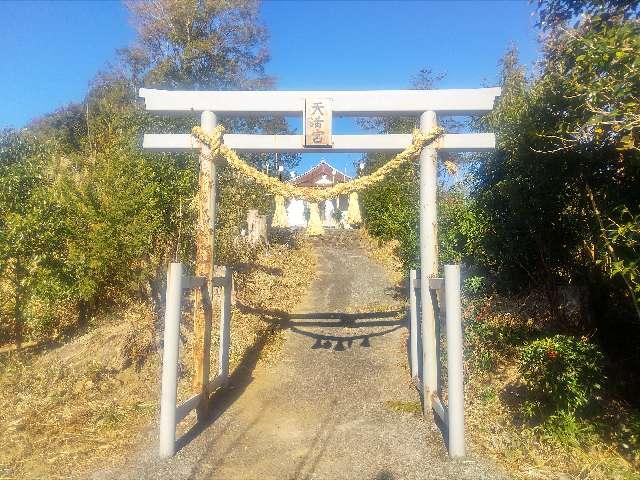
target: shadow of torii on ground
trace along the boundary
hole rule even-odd
[[[255,314],[276,325],[280,329],[287,329],[296,334],[305,336],[315,340],[310,349],[328,349],[332,348],[336,351],[342,351],[352,347],[354,342],[359,342],[360,347],[371,347],[370,339],[388,334],[406,325],[405,310],[401,309],[386,311],[363,312],[359,313],[347,312],[330,312],[290,313],[279,310],[267,310],[254,308],[246,305],[239,304],[235,306],[242,312]],[[391,327],[380,331],[349,335],[334,335],[307,330],[312,327],[351,329],[368,329],[374,327]]]

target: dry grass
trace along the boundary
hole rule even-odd
[[[156,382],[158,367],[157,356],[151,356],[140,370],[134,367],[122,368],[125,341],[132,326],[130,316],[126,314],[123,322],[105,325],[58,348],[30,354],[13,354],[3,359],[3,371],[0,377],[0,419],[6,433],[0,439],[0,461],[3,475],[7,478],[67,478],[75,472],[83,470],[89,464],[132,446],[136,440],[136,434],[155,410]],[[140,315],[135,322],[142,325],[147,319],[143,306],[135,305],[128,310]]]
[[[145,304],[134,304],[96,329],[64,345],[35,352],[9,352],[0,356],[0,423],[3,434],[0,438],[0,478],[70,478],[94,469],[117,463],[124,452],[138,450],[158,412],[160,356],[155,347],[151,308]],[[255,264],[234,275],[236,284],[232,331],[231,369],[237,367],[243,355],[265,334],[278,339],[277,328],[261,313],[248,313],[244,307],[290,311],[300,302],[315,272],[315,258],[307,246],[303,244],[296,248],[276,245],[260,251]],[[184,320],[180,393],[182,397],[189,395],[191,379],[191,350],[190,315],[186,312]],[[261,353],[262,357],[270,358],[278,352],[278,341],[269,341]],[[212,348],[212,372],[217,371],[217,325],[214,325]]]
[[[230,365],[230,370],[237,368],[246,352],[250,350],[260,339],[266,336],[270,337],[259,353],[261,361],[269,361],[276,357],[282,345],[283,335],[278,323],[274,322],[272,312],[292,312],[300,303],[315,274],[316,258],[310,245],[303,242],[294,250],[284,245],[273,245],[260,253],[257,266],[234,273],[234,290],[232,314]],[[191,389],[192,379],[192,357],[191,314],[186,311],[182,335],[184,344],[180,352],[182,372],[178,395],[179,401],[183,401],[192,395]],[[210,372],[218,372],[219,325],[214,319],[212,330]],[[181,426],[184,430],[196,419],[193,412]],[[219,311],[219,296],[214,299],[214,313]]]
[[[378,262],[385,267],[390,279],[394,285],[398,285],[404,282],[408,272],[405,272],[401,262],[396,254],[399,244],[397,240],[387,242],[383,242],[371,236],[365,228],[359,228],[358,234],[365,251],[372,259]]]
[[[568,444],[551,435],[536,430],[522,421],[518,408],[526,397],[526,391],[523,387],[517,365],[517,337],[511,339],[497,334],[490,342],[485,338],[470,338],[468,329],[467,339],[470,343],[466,369],[467,430],[475,453],[492,457],[505,467],[517,479],[640,479],[638,458],[633,462],[633,453],[628,451],[623,456],[625,441],[596,433],[584,437],[583,443],[579,446]],[[538,294],[525,297],[506,297],[495,296],[483,300],[483,307],[476,313],[476,317],[494,332],[502,332],[506,335],[531,335],[534,331],[549,328],[552,321],[547,305]],[[604,398],[600,400],[605,413],[599,420],[618,422],[633,415],[629,408],[618,401]],[[480,369],[477,354],[491,355],[493,366]],[[600,432],[617,430],[621,428],[621,422],[598,426]],[[613,412],[617,412],[618,420],[613,419]]]

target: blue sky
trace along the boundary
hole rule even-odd
[[[266,0],[261,6],[261,15],[270,33],[271,60],[267,66],[268,73],[278,78],[278,89],[362,89],[403,88],[409,86],[412,75],[426,67],[447,75],[438,86],[445,88],[469,88],[497,84],[497,62],[511,43],[519,47],[523,63],[531,65],[537,54],[537,44],[531,5],[526,1],[319,1]],[[3,1],[0,21],[0,43],[3,47],[0,65],[0,127],[21,127],[31,119],[67,103],[82,99],[93,76],[114,57],[115,50],[132,42],[135,37],[125,7],[118,1],[23,1]],[[350,166],[355,156],[335,158],[336,167]],[[316,156],[305,157],[302,168],[316,160]]]

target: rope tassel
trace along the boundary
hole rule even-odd
[[[272,221],[272,227],[279,228],[284,228],[288,227],[288,220],[284,197],[280,195],[275,195],[275,209]]]
[[[362,223],[361,213],[358,198],[358,192],[351,192],[349,196],[349,200],[348,207],[346,214],[346,221],[351,225],[357,225]]]
[[[324,234],[324,229],[320,217],[319,208],[318,203],[310,203],[310,216],[306,231],[307,235],[316,236]]]

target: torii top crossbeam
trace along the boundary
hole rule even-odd
[[[370,116],[419,114],[426,111],[434,111],[441,115],[469,115],[491,111],[495,99],[502,92],[498,86],[493,88],[464,89],[340,91],[171,91],[140,88],[139,94],[145,101],[147,110],[154,111],[180,112],[203,111],[209,110],[219,114],[230,115],[297,115],[304,111],[306,98],[332,98],[332,111],[337,116]]]
[[[147,111],[182,113],[210,111],[218,115],[250,116],[263,115],[295,116],[304,114],[308,99],[325,99],[330,102],[331,116],[400,116],[419,115],[430,110],[437,115],[470,115],[484,113],[492,110],[495,99],[501,92],[501,88],[482,88],[478,89],[410,90],[340,91],[172,91],[148,89],[140,89],[140,97],[144,98]],[[331,144],[323,147],[310,147],[305,142],[304,135],[268,135],[224,134],[224,144],[239,152],[291,152],[320,151],[328,153],[359,152],[400,152],[411,143],[411,134],[365,135],[331,135]],[[446,134],[434,146],[439,150],[458,152],[463,151],[485,151],[495,149],[495,139],[492,133]],[[145,134],[143,146],[147,150],[176,152],[200,149],[201,145],[189,134]]]

